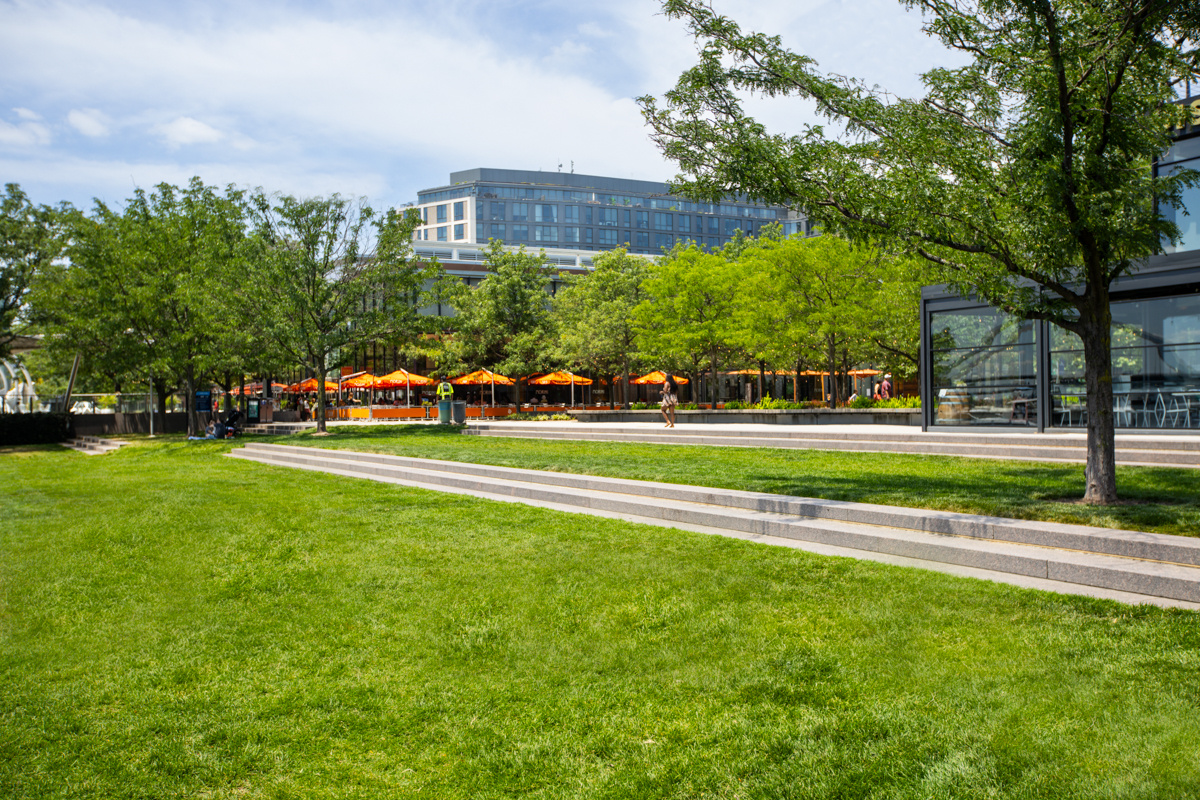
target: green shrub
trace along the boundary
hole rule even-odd
[[[74,437],[73,421],[70,414],[63,412],[16,414],[0,414],[0,446],[55,443],[64,441]]]
[[[658,407],[649,403],[639,402],[635,402],[630,404],[630,410],[648,410]]]
[[[774,399],[768,397],[761,400],[752,407],[756,409],[769,410],[791,410],[808,408],[810,406],[805,402],[799,402],[782,398]]]
[[[680,404],[677,406],[678,410],[699,410],[699,405],[693,402],[691,403]]]
[[[849,403],[849,408],[859,409],[863,409],[875,407],[876,403],[872,398],[861,394]]]
[[[739,401],[729,401],[724,403],[724,410],[739,410],[745,408],[745,404]]]

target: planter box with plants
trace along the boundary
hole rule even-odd
[[[682,404],[677,407],[677,420],[681,423],[703,424],[710,423],[806,424],[863,424],[920,425],[920,398],[899,398],[888,401],[874,401],[862,397],[848,407],[831,409],[819,401],[797,402],[778,400],[768,400],[747,407],[743,403],[732,401],[717,409],[700,408],[693,404]],[[571,411],[570,415],[581,422],[642,422],[655,421],[661,418],[659,406],[643,403],[634,403],[628,411],[620,409],[609,411]]]

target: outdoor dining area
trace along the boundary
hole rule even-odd
[[[598,410],[609,406],[594,400],[606,389],[605,383],[566,370],[521,377],[524,402],[517,404],[517,379],[485,369],[479,369],[450,379],[456,401],[465,402],[467,418],[495,418],[517,413],[561,413],[567,410]],[[428,419],[437,418],[437,386],[441,380],[399,369],[381,377],[364,372],[342,375],[338,381],[326,380],[324,384],[327,406],[327,418],[349,420]],[[311,418],[319,386],[315,377],[291,384],[278,386],[284,398],[283,415],[299,411],[299,419]],[[631,386],[662,385],[665,373],[653,372],[629,379]],[[686,378],[676,378],[680,383],[687,384]],[[594,391],[599,383],[601,392]]]

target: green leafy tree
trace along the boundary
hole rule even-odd
[[[629,255],[623,247],[600,253],[593,260],[594,270],[581,276],[569,278],[567,286],[559,291],[554,299],[553,308],[558,334],[557,349],[564,361],[575,367],[581,367],[607,380],[610,387],[615,387],[616,376],[621,375],[626,382],[631,370],[641,366],[637,345],[634,311],[643,299],[642,284],[649,272],[647,259]],[[614,393],[609,393],[610,408],[614,405]],[[627,389],[623,401],[628,404]]]
[[[1169,146],[1169,131],[1185,122],[1188,110],[1172,103],[1177,85],[1200,76],[1200,4],[1166,0],[902,0],[927,12],[925,30],[972,60],[959,69],[934,69],[924,75],[925,97],[905,100],[850,79],[821,73],[812,58],[786,50],[778,37],[745,32],[702,0],[666,0],[667,16],[685,19],[701,44],[700,63],[682,76],[661,109],[653,97],[641,101],[656,142],[681,166],[683,189],[691,196],[713,200],[731,191],[802,208],[824,228],[861,241],[882,239],[938,264],[950,286],[1024,318],[1047,320],[1079,336],[1085,355],[1088,422],[1087,503],[1116,501],[1109,288],[1179,233],[1155,208],[1179,205],[1181,191],[1196,182],[1196,173],[1155,175],[1150,165]],[[811,127],[796,135],[772,134],[743,111],[742,97],[747,94],[809,98],[835,128]]]
[[[0,359],[9,355],[19,319],[25,309],[25,301],[37,274],[54,260],[62,250],[59,228],[60,213],[46,206],[34,206],[16,183],[5,185],[5,192],[0,201]]]
[[[412,334],[421,291],[431,271],[428,265],[411,259],[411,234],[418,221],[415,212],[376,214],[369,206],[336,195],[326,198],[299,199],[289,196],[271,197],[260,192],[253,197],[257,229],[252,291],[261,310],[260,324],[267,339],[293,362],[312,371],[318,381],[318,433],[326,433],[326,376],[338,354],[373,341],[393,339]]]
[[[194,403],[195,391],[230,364],[230,353],[221,346],[224,331],[238,324],[226,298],[238,289],[233,283],[245,244],[245,208],[242,193],[231,188],[222,193],[194,177],[185,189],[162,183],[149,193],[138,189],[122,211],[115,210],[98,201],[91,216],[76,211],[65,216],[67,258],[42,272],[31,301],[37,324],[52,335],[48,346],[80,354],[90,362],[92,371],[109,376],[118,392],[125,381],[154,379],[161,403],[176,386],[183,386],[187,400],[189,435],[196,435],[202,427]]]
[[[481,282],[458,296],[456,308],[458,312],[457,328],[453,341],[454,363],[460,363],[471,369],[486,367],[514,378],[517,383],[518,403],[523,399],[523,376],[556,365],[551,345],[554,340],[548,288],[556,272],[547,266],[543,255],[531,255],[523,249],[506,251],[498,240],[491,240],[486,260],[487,274]]]
[[[653,264],[643,286],[647,298],[635,309],[639,344],[644,351],[686,363],[702,353],[711,372],[712,401],[714,408],[719,399],[719,384],[717,374],[720,363],[736,350],[736,334],[733,319],[743,275],[736,260],[731,261],[720,253],[709,253],[693,245],[686,248],[677,248]]]

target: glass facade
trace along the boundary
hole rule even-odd
[[[1034,345],[1034,322],[1016,320],[1000,311],[989,308],[974,308],[931,314],[930,325],[934,403],[934,424],[992,424],[1012,421],[1014,413],[1020,405],[1023,419],[1028,416],[1027,405],[1036,397],[1036,351]]]
[[[1112,345],[1114,408],[1118,427],[1198,427],[1200,412],[1200,296],[1189,295],[1112,303]],[[1083,352],[1078,336],[1055,326],[1049,328],[1051,390],[1056,425],[1079,426],[1086,423]]]
[[[928,324],[932,372],[932,423],[938,425],[1005,424],[1036,425],[1038,397],[1038,347],[1045,347],[1048,380],[1043,397],[1048,404],[1047,425],[1079,429],[1087,424],[1084,354],[1078,336],[1056,325],[1018,320],[995,309],[977,308],[930,312]],[[1200,428],[1200,293],[1112,302],[1113,411],[1118,428]]]
[[[472,216],[479,223],[527,223],[526,229],[537,242],[536,225],[578,227],[577,236],[562,230],[559,241],[580,245],[579,249],[603,249],[628,244],[633,252],[657,254],[656,241],[675,241],[675,236],[638,235],[639,231],[677,233],[680,240],[688,239],[703,243],[702,235],[707,233],[712,244],[721,241],[718,237],[724,231],[726,238],[739,228],[749,232],[765,222],[788,219],[787,208],[761,205],[735,196],[718,203],[694,202],[670,195],[668,185],[649,181],[515,170],[478,169],[450,174],[451,186],[419,192],[417,202],[424,226],[413,234],[417,240],[437,236],[436,227],[464,221]],[[489,225],[465,227],[465,238],[482,245],[486,236],[499,231]],[[511,224],[503,227],[508,235],[516,230]]]
[[[1166,243],[1164,248],[1167,253],[1181,252],[1200,249],[1200,186],[1193,186],[1183,191],[1182,196],[1183,209],[1163,208],[1162,213],[1164,217],[1174,222],[1179,229],[1181,240],[1176,244]],[[1179,141],[1163,156],[1159,163],[1158,171],[1160,175],[1171,175],[1183,170],[1200,171],[1200,136]]]

